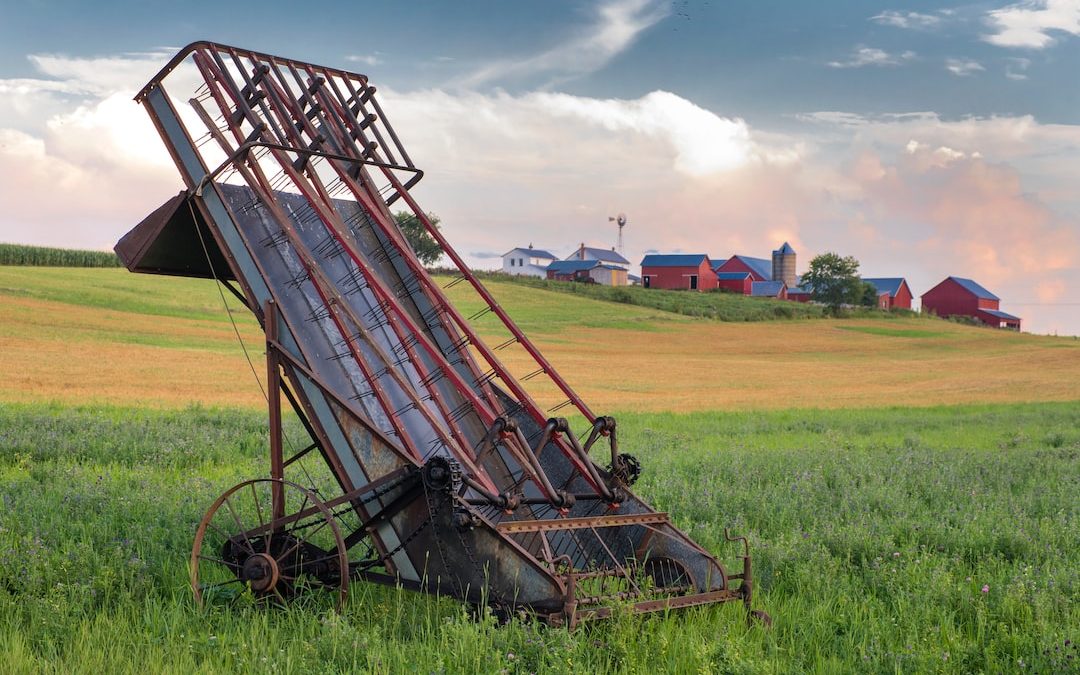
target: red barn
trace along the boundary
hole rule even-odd
[[[752,275],[747,272],[729,272],[727,273],[716,273],[717,281],[717,288],[723,289],[744,295],[750,295],[752,289],[753,279]]]
[[[968,316],[995,327],[1020,331],[1021,319],[1001,311],[999,307],[1000,299],[979,284],[969,279],[954,277],[949,277],[922,295],[922,309],[927,312],[933,311],[940,317],[961,316]]]
[[[804,303],[812,302],[813,298],[813,290],[808,286],[795,286],[787,290],[787,299],[793,301]]]
[[[643,287],[650,288],[679,290],[683,289],[703,291],[717,288],[717,279],[706,254],[652,254],[644,257],[641,262]]]
[[[743,272],[751,274],[754,282],[767,281],[772,280],[772,262],[768,260],[739,255],[735,255],[715,267],[715,273],[726,273]]]
[[[879,293],[879,306],[883,309],[890,309],[897,308],[910,309],[913,296],[905,278],[864,278],[863,281],[872,284]],[[888,297],[884,300],[880,297],[883,293]]]

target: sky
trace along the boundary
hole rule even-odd
[[[736,254],[767,258],[785,240],[797,250],[800,274],[814,255],[829,251],[857,257],[864,277],[905,277],[917,297],[949,275],[973,278],[1002,298],[1001,309],[1023,317],[1028,332],[1080,335],[1080,91],[1074,74],[1080,61],[1080,0],[941,2],[648,0],[288,3],[26,0],[0,7],[0,241],[105,249],[183,185],[135,94],[180,47],[206,39],[364,73],[378,87],[385,112],[425,177],[413,192],[424,209],[439,215],[448,239],[476,268],[496,268],[501,253],[528,243],[564,256],[580,245],[615,246],[617,229],[607,218],[626,213],[624,254],[636,264],[646,252],[706,253],[717,260]]]

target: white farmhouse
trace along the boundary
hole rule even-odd
[[[545,250],[535,249],[531,244],[526,248],[515,248],[502,255],[502,270],[505,274],[532,276],[542,278],[546,278],[546,268],[552,261],[559,260],[556,256]]]

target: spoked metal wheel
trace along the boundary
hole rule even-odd
[[[349,568],[346,548],[335,516],[312,491],[291,482],[272,479],[257,479],[241,483],[228,490],[214,502],[200,523],[194,541],[190,566],[192,590],[199,605],[250,596],[259,601],[280,604],[310,589],[326,588],[335,591],[337,608],[342,608],[348,590]]]

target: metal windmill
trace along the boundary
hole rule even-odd
[[[623,251],[623,229],[627,223],[627,218],[625,213],[619,213],[617,216],[608,218],[609,222],[616,222],[618,227],[618,231],[617,250],[621,255]]]

